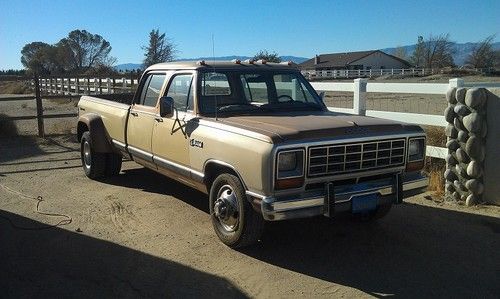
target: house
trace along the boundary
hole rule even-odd
[[[410,63],[402,59],[392,55],[390,55],[379,50],[374,50],[370,51],[365,51],[341,53],[325,54],[318,55],[298,65],[302,71],[342,70],[359,70],[382,69],[403,69],[413,67]]]

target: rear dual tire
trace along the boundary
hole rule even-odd
[[[82,134],[81,143],[81,157],[82,165],[85,175],[91,179],[96,180],[103,177],[111,176],[116,175],[120,172],[122,163],[122,156],[118,154],[114,153],[104,153],[96,152],[94,148],[91,136],[89,131],[87,131]]]

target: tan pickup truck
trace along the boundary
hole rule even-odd
[[[208,194],[210,214],[215,231],[221,241],[231,247],[241,247],[254,243],[262,234],[264,222],[322,215],[333,217],[335,213],[348,212],[367,220],[379,218],[386,214],[393,204],[401,203],[406,192],[419,190],[427,185],[427,179],[419,174],[424,164],[426,142],[423,130],[419,126],[369,117],[337,113],[329,111],[318,94],[291,63],[267,63],[263,61],[200,62],[159,63],[148,68],[143,75],[136,93],[128,95],[83,96],[79,102],[78,139],[81,143],[82,164],[86,175],[92,179],[119,174],[124,157]]]

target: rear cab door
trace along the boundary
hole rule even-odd
[[[146,73],[142,80],[142,88],[130,109],[129,118],[127,124],[127,147],[134,160],[138,163],[150,168],[156,169],[156,165],[153,161],[152,146],[152,136],[155,123],[159,120],[158,105],[159,98],[163,91],[167,75],[165,71],[155,71]]]

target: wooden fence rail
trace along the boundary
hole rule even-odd
[[[16,101],[35,100],[36,104],[36,115],[21,116],[5,117],[0,119],[0,122],[7,121],[27,120],[36,119],[38,128],[38,137],[45,137],[44,119],[59,118],[75,117],[79,114],[75,113],[69,113],[47,114],[44,115],[43,110],[43,100],[51,98],[61,98],[61,95],[52,95],[54,96],[47,95],[41,96],[41,90],[40,81],[38,77],[34,77],[32,84],[35,91],[35,95],[21,96],[1,97],[0,102],[5,101]],[[74,96],[69,95],[70,98]]]

